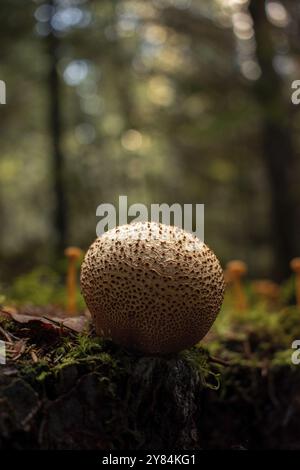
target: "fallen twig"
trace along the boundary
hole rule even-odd
[[[228,367],[231,365],[229,362],[224,360],[220,358],[217,358],[213,356],[209,356],[209,360],[212,362],[223,366]]]
[[[0,326],[0,331],[7,341],[7,342],[12,343],[13,343],[13,340],[11,339],[11,335],[8,333]]]

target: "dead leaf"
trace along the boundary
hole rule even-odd
[[[64,327],[65,327],[79,333],[87,329],[90,323],[90,319],[85,311],[85,315],[75,316],[71,317],[63,312],[63,315],[59,310],[59,316],[49,315],[50,312],[49,309],[42,310],[41,307],[35,310],[36,314],[32,315],[33,314],[28,313],[23,309],[21,313],[16,310],[17,309],[5,307],[2,310],[5,315],[7,315],[15,321],[19,323],[26,324],[35,321],[37,321],[50,326],[59,330]]]

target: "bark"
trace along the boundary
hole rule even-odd
[[[297,206],[295,196],[296,184],[295,177],[297,170],[297,157],[293,142],[292,129],[292,118],[291,105],[284,96],[283,83],[273,67],[274,50],[271,35],[271,26],[267,19],[265,11],[265,1],[251,0],[249,9],[253,19],[257,45],[257,57],[262,73],[254,88],[255,97],[261,107],[262,113],[262,140],[264,164],[267,172],[271,196],[271,215],[270,234],[274,255],[274,278],[279,281],[290,276],[289,262],[297,253]]]
[[[43,366],[36,364],[36,376],[24,373],[19,366],[2,366],[0,372],[0,449],[97,450],[116,449],[120,450],[231,449],[300,449],[299,428],[300,411],[299,396],[299,368],[284,364],[270,367],[264,375],[256,365],[235,365],[223,370],[221,392],[204,387],[194,369],[181,359],[163,359],[138,356],[128,369],[125,358],[120,365],[126,367],[126,371],[121,367],[113,377],[111,364],[98,370],[91,356],[90,363],[68,365],[50,378],[36,380]]]
[[[166,359],[140,357],[125,371],[119,370],[119,376],[112,378],[108,372],[93,370],[76,365],[65,366],[54,380],[46,380],[40,388],[36,381],[8,368],[2,368],[0,372],[0,449],[107,449],[111,448],[124,449],[192,449],[199,448],[199,444],[196,417],[199,410],[202,385],[199,376],[185,361],[178,359]]]
[[[7,341],[7,364],[0,367],[0,449],[49,449],[122,450],[227,449],[236,448],[259,449],[300,449],[299,429],[300,409],[299,395],[300,369],[284,352],[291,339],[299,335],[298,311],[290,309],[277,319],[278,330],[262,328],[261,318],[248,334],[246,343],[240,329],[223,339],[216,337],[214,342],[220,352],[233,359],[229,362],[209,355],[208,350],[197,347],[169,356],[147,356],[124,349],[107,340],[93,336],[92,331],[87,335],[78,334],[69,329],[63,329],[33,320],[25,324],[4,320],[1,324],[2,337]]]
[[[59,41],[50,25],[51,32],[47,37],[47,41],[49,60],[48,89],[49,91],[49,127],[52,144],[52,161],[53,183],[54,200],[53,223],[56,238],[55,241],[55,248],[57,257],[60,257],[66,245],[66,234],[67,226],[66,217],[67,213],[66,200],[64,186],[64,157],[62,147],[62,139],[63,129],[61,111],[61,98],[60,81],[57,68],[58,62],[58,53]],[[53,7],[54,2],[50,2]]]

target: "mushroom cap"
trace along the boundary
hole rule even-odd
[[[82,292],[95,324],[97,334],[110,338],[122,346],[152,354],[165,354],[179,351],[195,344],[208,332],[220,309],[224,295],[224,279],[222,269],[215,255],[207,246],[194,236],[179,228],[151,222],[140,222],[118,227],[105,233],[92,244],[86,254],[81,268],[81,284]]]
[[[246,275],[248,270],[245,262],[238,260],[233,260],[229,262],[228,262],[226,266],[227,273],[228,277],[230,280],[242,277]]]
[[[290,266],[292,270],[296,273],[300,273],[300,257],[299,257],[292,259],[290,263]]]
[[[66,248],[64,252],[65,256],[72,259],[78,259],[82,256],[83,252],[80,248],[71,246],[67,248]]]

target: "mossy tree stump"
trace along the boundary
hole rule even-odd
[[[110,342],[86,336],[72,334],[54,341],[45,353],[45,356],[34,363],[27,356],[0,368],[0,448],[24,449],[28,448],[51,449],[200,449],[198,418],[200,414],[200,397],[207,378],[211,373],[208,367],[208,354],[200,349],[194,349],[181,354],[164,357],[144,356],[121,349]]]

